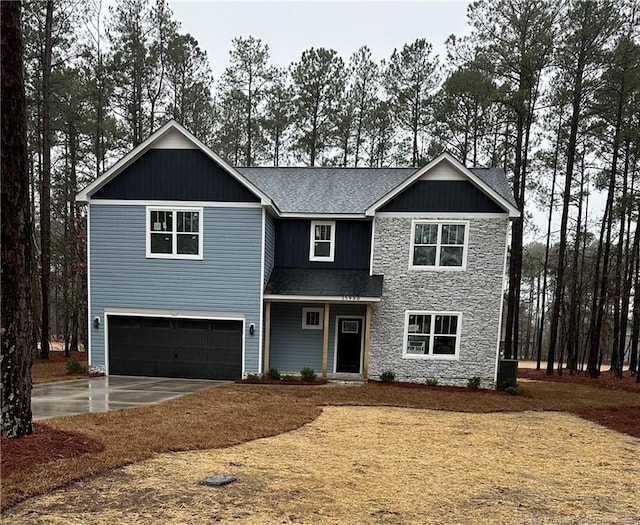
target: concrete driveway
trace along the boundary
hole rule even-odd
[[[133,408],[157,403],[209,388],[229,384],[228,381],[120,376],[107,376],[34,385],[32,391],[32,409],[34,421],[54,417],[76,415],[88,412],[104,412],[128,408]]]

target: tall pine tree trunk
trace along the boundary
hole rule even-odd
[[[1,235],[0,249],[2,262],[1,283],[1,316],[2,328],[0,362],[1,435],[13,438],[31,434],[33,430],[31,407],[31,368],[33,343],[31,321],[31,291],[32,253],[27,154],[26,105],[23,58],[24,48],[21,26],[21,2],[0,2],[0,22],[2,75],[0,76],[1,120]]]
[[[48,359],[50,347],[49,340],[50,333],[49,320],[50,314],[49,307],[51,263],[51,132],[50,128],[51,92],[50,80],[51,76],[52,48],[53,0],[47,0],[46,5],[45,28],[45,42],[42,77],[43,82],[42,135],[42,148],[43,160],[41,177],[40,208],[40,230],[41,244],[40,248],[41,276],[41,323],[40,338],[41,346],[40,359]]]

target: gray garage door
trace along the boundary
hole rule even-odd
[[[240,379],[242,372],[242,322],[225,320],[204,320],[118,316],[109,316],[108,342],[109,350],[109,373],[113,375],[126,375],[231,380]]]

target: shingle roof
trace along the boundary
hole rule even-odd
[[[330,297],[342,296],[357,297],[381,297],[382,293],[383,275],[370,276],[368,270],[318,269],[274,268],[270,276],[265,290],[265,294]]]
[[[271,197],[282,212],[287,213],[352,214],[363,214],[367,207],[390,191],[416,171],[414,168],[381,168],[377,169],[363,168],[289,167],[237,167],[237,171]]]
[[[283,213],[330,214],[363,214],[367,208],[380,199],[416,172],[416,168],[346,168],[324,167],[238,167],[235,169],[271,198]],[[516,206],[507,179],[500,168],[472,168],[473,173],[515,207]]]

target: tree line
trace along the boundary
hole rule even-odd
[[[119,0],[106,11],[100,1],[47,0],[24,2],[21,15],[24,40],[29,188],[34,270],[32,274],[33,340],[40,342],[40,357],[48,357],[50,336],[60,337],[69,353],[86,341],[86,216],[74,200],[76,192],[169,119],[175,119],[233,165],[419,166],[446,149],[467,166],[502,167],[508,175],[522,218],[512,224],[503,354],[509,358],[531,353],[546,361],[550,374],[559,361],[572,371],[584,367],[596,377],[604,360],[620,375],[626,351],[636,367],[639,323],[638,278],[639,152],[640,106],[638,1],[573,1],[479,0],[468,7],[469,36],[449,36],[443,57],[435,54],[427,36],[401,45],[388,57],[377,61],[366,44],[347,58],[325,47],[302,49],[298,60],[283,69],[272,66],[268,44],[251,36],[240,36],[230,41],[229,64],[215,79],[206,54],[192,34],[184,33],[165,0]],[[541,237],[544,248],[524,245],[525,235]],[[592,202],[598,191],[607,196],[601,210]],[[546,226],[537,226],[534,217],[544,214]]]

